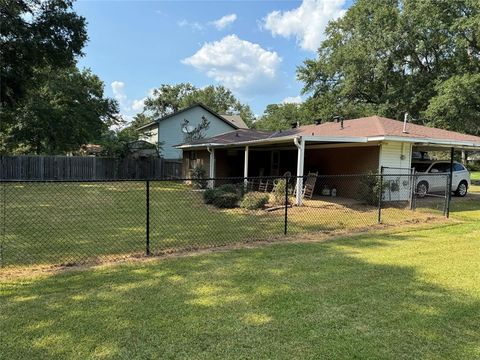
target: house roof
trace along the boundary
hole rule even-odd
[[[221,114],[220,116],[231,123],[237,126],[238,128],[243,129],[248,129],[248,127],[243,120],[240,115],[235,115]]]
[[[409,138],[446,140],[480,142],[480,137],[469,135],[447,130],[419,125],[417,124],[407,123],[406,132],[403,132],[404,122],[377,116],[367,117],[349,120],[345,120],[343,130],[339,123],[330,122],[319,125],[309,125],[300,127],[301,135],[316,135],[320,136],[324,135],[333,136],[372,137],[379,136],[391,136]]]
[[[210,144],[227,145],[232,144],[234,145],[240,143],[261,140],[268,138],[273,132],[250,129],[239,129],[234,131],[220,134],[209,138],[205,139],[196,140],[184,145],[212,145]]]
[[[214,116],[218,118],[222,121],[233,127],[234,129],[245,128],[249,128],[244,122],[239,115],[221,115],[215,112],[206,106],[200,103],[196,103],[189,106],[178,111],[174,112],[154,121],[140,127],[136,130],[141,130],[155,125],[160,122],[177,115],[187,111],[196,107],[200,107]]]
[[[470,147],[480,147],[480,137],[415,124],[407,123],[406,132],[403,132],[404,122],[377,116],[372,116],[357,119],[345,120],[342,128],[340,122],[330,122],[317,125],[313,124],[287,130],[272,132],[246,129],[238,130],[190,143],[177,146],[181,148],[208,146],[217,146],[240,145],[245,143],[280,142],[292,139],[296,137],[304,137],[306,141],[319,142],[363,142],[389,140],[393,140],[427,144],[454,145]]]

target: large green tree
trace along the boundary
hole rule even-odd
[[[267,105],[263,115],[255,123],[255,128],[263,130],[281,130],[290,128],[293,123],[305,124],[312,121],[305,106],[301,104],[291,103],[284,103],[282,104],[273,104]]]
[[[37,0],[0,0],[0,25],[1,29],[0,44],[0,74],[1,78],[0,87],[1,103],[2,109],[8,109],[15,106],[18,102],[23,100],[34,78],[34,69],[49,66],[55,68],[66,68],[75,64],[75,58],[82,54],[82,50],[87,40],[86,23],[84,18],[72,11],[72,0],[51,0],[47,1]]]
[[[0,151],[12,153],[58,154],[78,150],[79,146],[97,140],[108,127],[119,122],[117,102],[104,97],[103,92],[104,86],[100,79],[88,70],[77,70],[76,63],[87,40],[86,25],[85,19],[74,12],[71,0],[17,0],[15,1],[0,1],[0,13],[1,29],[0,46],[1,60],[0,64],[1,88],[0,127]]]
[[[464,122],[458,121],[458,117],[475,111],[475,102],[463,102],[470,110],[457,107],[457,113],[440,111],[439,102],[455,103],[454,96],[467,97],[470,91],[464,84],[477,88],[479,79],[476,75],[480,70],[480,2],[476,0],[383,0],[359,0],[351,6],[343,17],[330,23],[326,30],[326,39],[321,45],[316,59],[308,60],[298,69],[297,76],[304,84],[304,92],[310,95],[309,103],[312,108],[322,112],[321,117],[340,115],[347,117],[378,114],[400,119],[406,111],[418,122],[474,133],[478,132],[478,117]],[[460,96],[450,89],[464,91]]]
[[[439,84],[436,89],[437,94],[430,102],[428,107],[425,112],[427,118],[431,119],[432,125],[443,128],[459,131],[466,129],[471,133],[476,135],[480,135],[480,74],[468,74],[464,75],[453,76],[447,80]]]
[[[141,135],[146,136],[145,132],[139,133],[138,128],[151,122],[152,122],[152,118],[143,113],[136,114],[132,121],[126,126],[120,129],[113,129],[109,128],[105,129],[97,143],[102,146],[102,150],[101,154],[104,156],[115,157],[124,157],[129,155],[129,144],[139,139]],[[160,151],[163,144],[157,144],[157,150]]]
[[[152,96],[148,97],[145,103],[145,111],[150,114],[155,118],[159,118],[187,107],[196,103],[201,103],[216,112],[222,114],[239,114],[247,124],[251,125],[254,119],[254,116],[249,106],[240,102],[233,94],[230,90],[222,86],[208,86],[200,89],[189,83],[179,83],[181,84],[171,85],[164,84],[154,90]]]
[[[102,133],[112,125],[119,124],[118,107],[116,101],[104,97],[103,91],[104,87],[102,81],[88,70],[80,71],[74,66],[64,69],[43,68],[35,70],[32,78],[34,86],[30,87],[25,94],[25,100],[2,118],[3,128],[1,139],[7,152],[45,154],[58,154],[77,150],[81,145],[101,137]]]

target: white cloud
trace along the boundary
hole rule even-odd
[[[121,81],[112,81],[111,86],[114,97],[118,102],[120,109],[120,111],[125,118],[126,114],[127,113],[131,111],[131,107],[128,100],[127,96],[125,93],[125,83]]]
[[[178,26],[183,27],[189,27],[194,30],[203,30],[204,26],[200,23],[198,22],[190,22],[185,19],[183,19],[177,22]]]
[[[142,99],[135,99],[133,100],[131,108],[136,112],[140,112],[143,111],[144,107],[144,103],[146,99],[146,97]]]
[[[223,16],[219,19],[213,21],[208,24],[215,26],[214,27],[218,30],[222,30],[233,23],[237,18],[237,15],[235,14],[231,14]]]
[[[144,107],[144,103],[146,99],[146,97],[140,99],[136,99],[130,100],[125,92],[125,83],[121,81],[116,80],[111,83],[111,86],[114,98],[118,101],[120,108],[121,115],[125,118],[131,118],[136,113],[143,111]],[[148,90],[148,96],[151,96],[153,93],[153,89]]]
[[[218,41],[204,44],[194,55],[182,60],[182,63],[192,66],[222,84],[235,91],[252,93],[272,90],[275,83],[278,83],[277,74],[279,65],[283,59],[274,51],[268,51],[264,49],[259,45],[248,41],[242,40],[235,35],[229,35]]]
[[[336,19],[344,15],[345,11],[343,8],[346,0],[303,0],[302,4],[297,8],[289,11],[274,11],[268,14],[264,19],[264,27],[270,31],[274,36],[278,35],[287,38],[294,36],[302,49],[316,51],[324,37],[324,30],[330,20]]]
[[[287,104],[285,103],[290,103],[299,104],[303,102],[303,100],[300,95],[299,96],[291,97],[287,97],[282,100],[282,103]]]
[[[138,113],[138,112],[142,112],[144,110],[145,102],[147,99],[147,97],[153,97],[155,88],[150,88],[147,93],[147,96],[146,96],[141,99],[134,99],[131,106],[132,110]]]
[[[124,92],[125,85],[124,82],[118,81],[113,81],[111,84],[112,91],[115,98],[119,103],[125,102],[127,98],[126,94]]]
[[[189,21],[185,19],[180,20],[176,23],[180,27],[187,27],[193,30],[198,31],[204,30],[206,26],[214,26],[218,30],[223,30],[234,22],[237,18],[237,14],[230,14],[224,16],[219,19],[205,23],[201,23],[197,21]]]

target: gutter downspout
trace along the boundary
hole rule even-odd
[[[297,148],[297,172],[296,177],[297,175],[296,188],[296,205],[298,206],[302,205],[303,187],[304,160],[305,145],[305,141],[300,137],[294,137],[294,143]]]

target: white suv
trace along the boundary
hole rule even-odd
[[[434,162],[418,162],[412,163],[412,167],[415,168],[415,172],[420,175],[417,179],[417,186],[416,191],[418,197],[425,197],[430,192],[440,192],[444,191],[448,180],[448,176],[450,172],[450,161],[436,161]],[[454,162],[453,167],[452,185],[451,189],[455,194],[457,196],[463,197],[466,195],[471,184],[470,173],[461,163]],[[421,176],[421,174],[445,174],[445,176]]]

